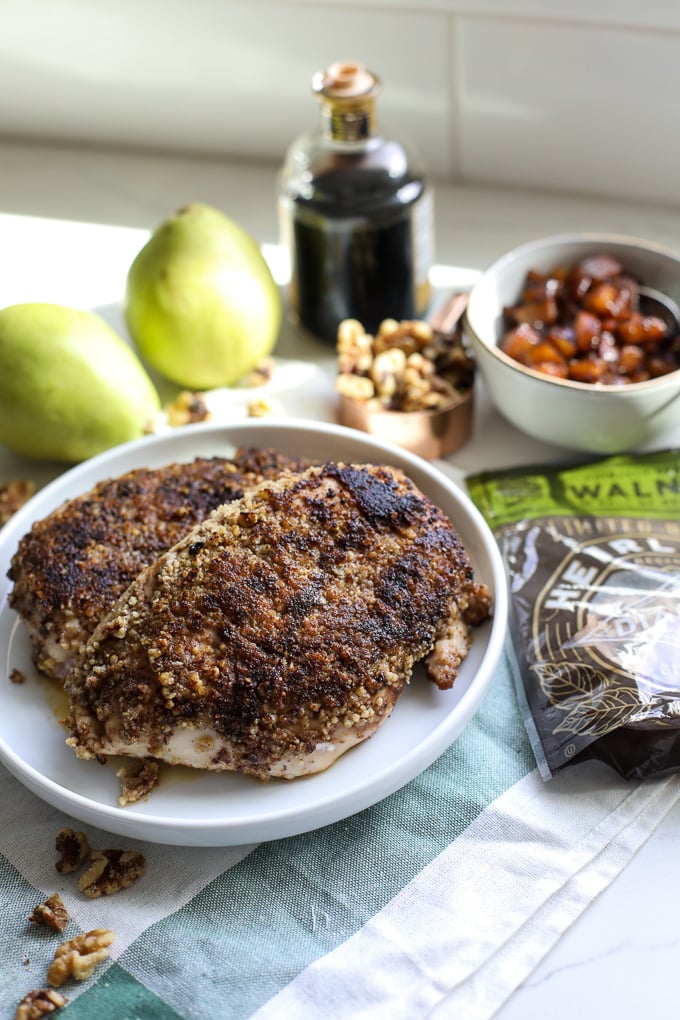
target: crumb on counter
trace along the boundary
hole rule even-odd
[[[42,903],[37,905],[32,911],[28,920],[35,924],[48,927],[56,931],[61,932],[66,928],[69,918],[68,913],[60,896],[56,891]]]
[[[78,888],[90,899],[108,896],[127,888],[139,879],[145,871],[146,863],[145,856],[137,851],[107,850],[91,850],[90,863],[87,869],[78,880]]]
[[[37,1020],[60,1009],[68,1003],[68,999],[54,988],[41,988],[30,991],[18,1004],[15,1015],[15,1020]]]
[[[281,407],[274,402],[266,400],[260,397],[251,399],[247,405],[247,413],[249,417],[259,418],[273,416],[278,416],[283,413]]]
[[[55,841],[55,847],[61,858],[56,862],[55,868],[62,874],[72,873],[81,868],[90,855],[90,846],[89,841],[85,833],[81,831],[75,831],[70,828],[64,828],[58,832]]]
[[[211,421],[212,415],[202,394],[190,391],[182,391],[177,396],[174,401],[167,405],[165,409],[169,426],[175,427],[194,423]]]
[[[58,947],[47,973],[47,979],[50,984],[58,988],[71,978],[77,981],[83,981],[90,977],[97,965],[109,956],[109,948],[116,935],[109,929],[97,928],[66,941]]]
[[[240,382],[239,385],[245,388],[255,388],[264,385],[269,382],[272,378],[274,370],[274,363],[273,359],[268,357],[259,362],[252,371],[247,374]]]

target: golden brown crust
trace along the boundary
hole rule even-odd
[[[135,581],[110,617],[99,627],[67,686],[75,709],[71,719],[72,742],[83,756],[101,753],[141,753],[168,760],[168,743],[180,728],[214,734],[214,752],[204,767],[236,769],[266,778],[283,759],[310,756],[321,742],[333,743],[342,729],[372,732],[389,713],[416,661],[432,650],[442,620],[461,613],[468,603],[473,571],[460,539],[443,513],[400,473],[386,467],[327,465],[278,482],[265,482],[241,500],[225,506],[200,525]]]
[[[139,469],[98,484],[93,490],[64,504],[43,520],[36,522],[20,543],[8,575],[14,583],[9,602],[30,627],[36,665],[45,674],[62,679],[80,645],[89,637],[98,622],[142,568],[171,546],[221,504],[238,498],[265,478],[276,476],[284,469],[298,469],[305,464],[272,451],[240,449],[231,460],[220,458],[198,458],[188,464],[174,464],[161,469]]]
[[[24,505],[33,494],[35,490],[35,485],[32,481],[22,480],[16,480],[5,483],[0,483],[0,527],[9,521],[13,514]]]

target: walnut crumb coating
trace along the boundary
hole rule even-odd
[[[346,749],[373,733],[390,713],[416,662],[452,640],[451,618],[462,621],[454,634],[462,652],[432,674],[441,686],[450,686],[470,643],[466,614],[483,602],[484,586],[477,584],[461,540],[443,513],[401,473],[384,467],[330,464],[266,483],[236,502],[223,506],[139,575],[93,636],[66,685],[71,703],[69,743],[80,757],[120,754],[218,770],[236,770],[262,778],[289,778],[326,768]]]
[[[0,483],[0,527],[9,521],[12,516],[22,507],[35,492],[35,483],[27,480],[15,480],[7,483]]]
[[[8,601],[21,617],[30,635],[34,663],[43,674],[61,682],[79,653],[79,649],[137,574],[223,503],[238,499],[266,478],[277,476],[283,471],[304,468],[307,464],[270,450],[239,448],[232,458],[200,458],[155,469],[140,468],[98,483],[92,490],[66,502],[43,519],[34,523],[13,556],[8,576],[14,582]]]

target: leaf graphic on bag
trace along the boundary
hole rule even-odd
[[[543,662],[532,667],[531,672],[537,675],[541,688],[550,702],[559,706],[561,702],[576,698],[583,699],[590,699],[595,691],[601,687],[607,685],[607,676],[600,670],[586,665],[576,664],[565,660],[560,662]]]

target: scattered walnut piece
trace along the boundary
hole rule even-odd
[[[26,679],[25,675],[22,671],[17,668],[12,668],[10,675],[10,681],[14,684],[19,685],[25,683]]]
[[[92,850],[90,860],[90,866],[78,879],[78,887],[88,898],[96,898],[110,895],[128,887],[141,877],[145,870],[146,862],[144,855],[138,852],[109,849],[107,850]]]
[[[47,973],[48,982],[58,988],[71,976],[78,982],[90,977],[97,965],[109,956],[108,948],[115,938],[114,932],[108,929],[97,928],[66,941],[58,947]]]
[[[240,385],[244,387],[253,388],[264,385],[271,380],[274,370],[274,363],[272,358],[265,358],[248,374],[240,381]]]
[[[159,781],[159,763],[152,759],[138,759],[129,762],[117,770],[116,774],[120,781],[121,792],[118,800],[119,806],[126,806],[146,798]]]
[[[255,417],[259,418],[283,414],[282,410],[280,406],[274,402],[266,400],[261,397],[249,400],[247,407],[247,413],[249,417]]]
[[[81,831],[75,831],[69,828],[64,828],[57,834],[55,842],[56,850],[62,856],[55,866],[57,870],[62,874],[72,873],[82,866],[90,854],[90,846],[86,834]]]
[[[56,1011],[68,1003],[68,999],[59,992],[51,988],[34,989],[26,995],[18,1005],[15,1016],[15,1020],[38,1020],[42,1017]]]
[[[190,391],[181,391],[173,402],[166,406],[168,422],[171,426],[178,426],[211,420],[212,415],[202,394]]]
[[[18,480],[7,483],[0,483],[0,526],[4,525],[12,516],[33,494],[35,490],[35,485],[32,481]]]
[[[44,902],[36,906],[29,916],[29,920],[33,923],[49,927],[56,931],[61,932],[65,929],[68,923],[68,913],[59,894],[55,892]]]
[[[371,409],[409,412],[444,409],[474,385],[474,362],[464,346],[458,325],[453,332],[438,331],[426,321],[386,319],[381,323],[375,336],[366,333],[362,324],[356,320],[346,319],[339,324],[337,338],[337,367],[336,388],[339,393],[356,401],[367,403]]]

